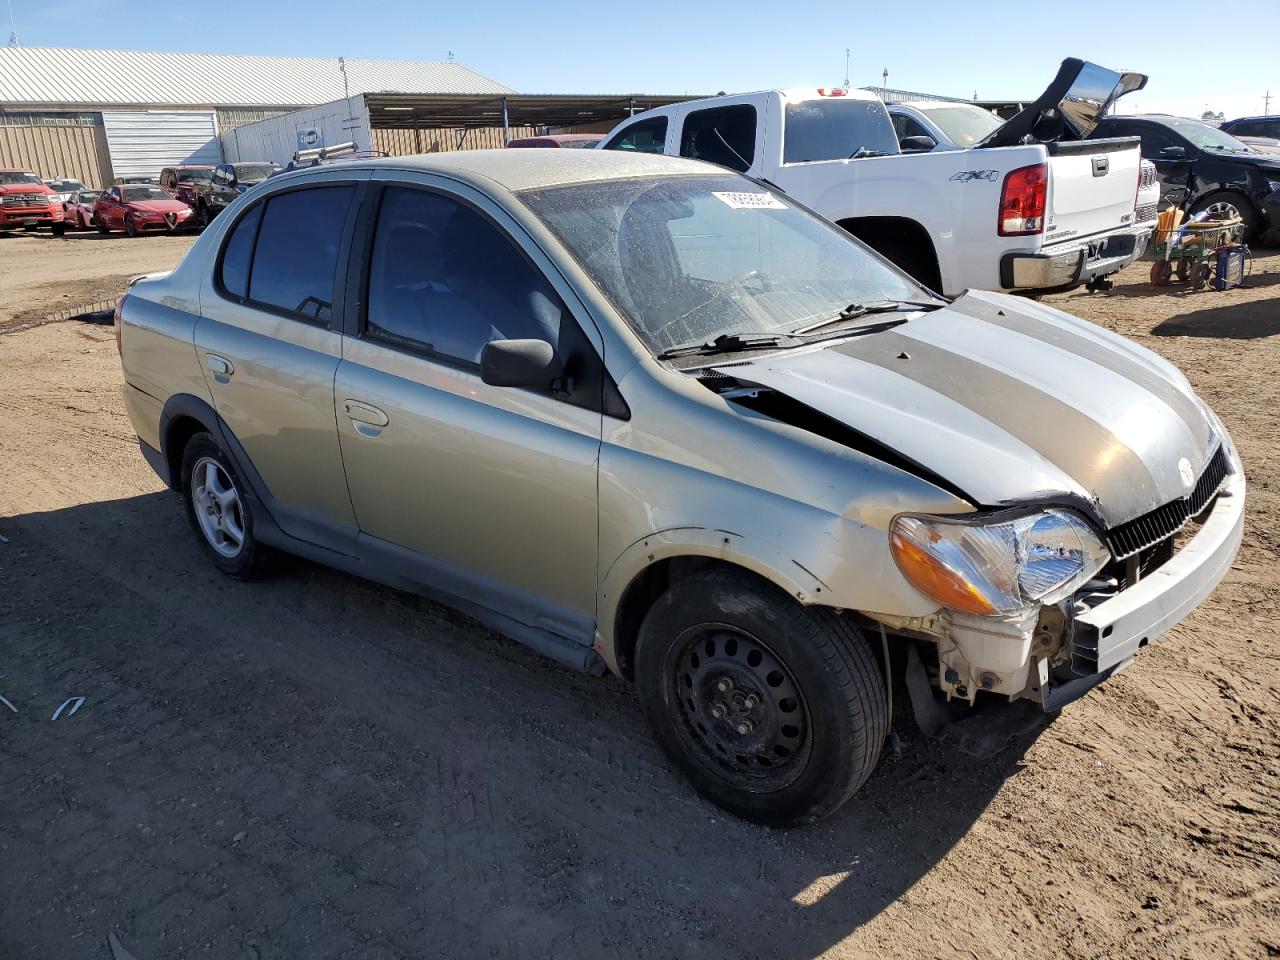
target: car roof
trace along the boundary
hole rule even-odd
[[[460,180],[485,191],[495,184],[512,192],[588,181],[684,175],[732,175],[723,168],[698,161],[652,154],[597,150],[560,150],[528,151],[492,149],[343,162],[342,169],[402,170],[436,174]],[[333,166],[288,172],[274,180],[306,178],[308,174],[332,171]]]
[[[1244,121],[1280,121],[1280,114],[1274,115],[1262,115],[1239,117],[1225,122],[1223,125],[1231,124]]]

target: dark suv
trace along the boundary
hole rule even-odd
[[[1280,115],[1273,115],[1233,119],[1222,124],[1219,129],[1236,137],[1253,136],[1280,139]]]
[[[1208,210],[1219,216],[1239,216],[1245,224],[1245,240],[1254,239],[1268,229],[1280,230],[1280,157],[1257,151],[1230,134],[1196,120],[1163,115],[1110,116],[1099,122],[1090,139],[1139,136],[1142,156],[1155,164],[1161,188],[1161,206],[1176,205],[1193,214]]]
[[[188,202],[195,207],[198,222],[204,227],[236,198],[280,170],[279,164],[264,161],[221,164],[215,167],[210,180],[192,183],[194,198]]]

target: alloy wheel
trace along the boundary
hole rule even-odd
[[[197,461],[192,469],[190,494],[196,519],[202,533],[211,547],[223,557],[235,558],[243,549],[246,535],[244,508],[234,484],[225,470],[215,459],[205,457]]]

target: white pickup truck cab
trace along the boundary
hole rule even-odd
[[[1144,75],[1119,73],[1069,58],[1041,98],[968,150],[903,153],[885,105],[870,92],[839,89],[772,90],[691,101],[637,114],[614,129],[599,148],[689,157],[720,164],[766,182],[842,226],[935,291],[954,296],[969,288],[1029,292],[1109,285],[1105,278],[1144,253],[1152,224],[1135,222],[1141,160],[1136,139],[1083,141],[1116,98],[1146,83]],[[903,146],[929,151],[928,145],[910,143]]]

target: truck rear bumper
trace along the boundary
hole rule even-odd
[[[1151,230],[1147,227],[1083,241],[1046,247],[1037,253],[1008,252],[1000,260],[1000,283],[1004,290],[1045,291],[1077,285],[1117,271],[1144,254]]]

